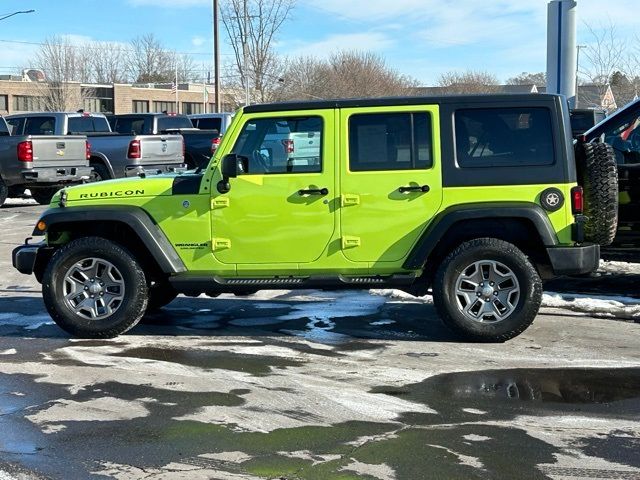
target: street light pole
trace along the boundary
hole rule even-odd
[[[214,94],[215,112],[217,113],[221,112],[220,71],[220,57],[219,34],[219,7],[218,0],[213,0],[213,23],[214,45],[214,54],[213,58],[214,66],[214,87],[215,91]]]
[[[8,14],[4,16],[0,17],[0,20],[4,20],[13,16],[20,14],[26,14],[35,12],[35,10],[31,9],[32,10],[23,11],[19,11]]]
[[[250,101],[249,76],[248,46],[248,19],[249,21],[248,13],[247,0],[244,0],[244,23],[243,46],[243,58],[244,68],[243,66],[245,81],[245,105],[249,105]]]

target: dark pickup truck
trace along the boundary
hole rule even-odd
[[[43,136],[15,134],[2,117],[0,117],[0,207],[8,197],[16,197],[22,195],[27,188],[31,190],[32,197],[40,203],[47,203],[57,190],[69,184],[78,184],[89,179],[92,171],[89,165],[90,151],[86,136]]]
[[[113,115],[108,117],[113,131],[120,133],[133,133],[139,135],[155,135],[180,134],[184,138],[185,152],[184,160],[189,168],[201,168],[207,165],[219,143],[220,132],[216,130],[203,130],[194,128],[190,118],[184,115],[161,113],[142,113],[138,114],[131,114]]]
[[[184,149],[182,139],[174,135],[140,135],[129,132],[113,133],[107,119],[103,114],[78,111],[80,112],[51,112],[16,114],[7,117],[7,122],[14,127],[14,132],[35,133],[43,135],[68,135],[79,134],[86,135],[91,146],[90,164],[94,170],[93,177],[95,181],[132,176],[142,173],[164,173],[173,171],[184,167]]]

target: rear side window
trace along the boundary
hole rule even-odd
[[[219,133],[221,130],[221,122],[222,122],[221,118],[200,118],[198,119],[192,119],[194,126],[200,129],[205,130],[217,130]]]
[[[24,130],[24,135],[53,135],[55,130],[55,117],[32,117],[26,119],[26,122]]]
[[[433,165],[432,154],[432,143],[431,116],[426,113],[393,113],[389,114],[364,114],[351,116],[349,123],[349,167],[351,171],[377,171],[423,169],[429,168]]]
[[[162,133],[169,130],[173,130],[189,128],[193,128],[191,121],[186,117],[169,116],[157,117],[157,129],[158,133]]]
[[[68,134],[89,133],[95,133],[93,132],[105,133],[110,132],[108,121],[103,117],[81,116],[76,117],[68,117]]]
[[[144,130],[145,122],[144,118],[139,119],[135,118],[119,118],[112,120],[113,130],[121,134],[131,135],[140,135],[144,134]]]
[[[550,111],[545,108],[497,108],[493,109],[477,109],[459,110],[455,113],[456,157],[459,166],[464,168],[483,167],[512,167],[553,165],[555,161],[553,131]]]
[[[10,119],[6,120],[11,135],[22,135],[22,131],[24,124],[24,118],[14,118]]]

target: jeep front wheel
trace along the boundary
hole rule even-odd
[[[482,238],[463,243],[447,256],[437,271],[433,287],[433,295],[435,307],[446,325],[466,338],[477,341],[505,341],[518,335],[528,328],[537,314],[542,300],[542,282],[536,270],[523,253],[512,244],[494,238]]]
[[[44,274],[42,286],[45,305],[52,318],[62,329],[75,336],[85,338],[111,338],[125,332],[137,324],[145,313],[148,300],[147,284],[144,273],[139,264],[129,251],[114,242],[98,237],[86,237],[72,241],[55,253]]]

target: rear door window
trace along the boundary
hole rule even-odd
[[[111,132],[108,122],[105,117],[82,116],[68,118],[68,134],[94,133],[96,132],[103,133]]]
[[[144,130],[145,122],[144,118],[117,118],[112,120],[113,126],[113,130],[121,134],[132,135],[140,135],[144,134]]]
[[[463,168],[486,167],[513,167],[553,165],[555,160],[553,129],[550,111],[545,108],[497,108],[457,110],[455,116],[455,135],[456,155],[458,166]]]
[[[204,130],[217,130],[219,133],[221,130],[221,122],[222,122],[221,118],[200,118],[196,119],[191,119],[195,127]]]
[[[14,118],[10,119],[7,119],[6,121],[8,125],[10,134],[13,135],[22,135],[25,119],[23,118]]]
[[[24,135],[53,135],[55,131],[55,117],[32,117],[26,119],[24,131]]]
[[[194,128],[191,122],[187,117],[169,116],[157,117],[157,133],[163,133],[169,130],[175,130],[189,128]]]
[[[432,151],[431,116],[427,113],[388,113],[383,114],[363,114],[353,115],[349,121],[349,171],[380,171],[426,169],[433,166]]]

